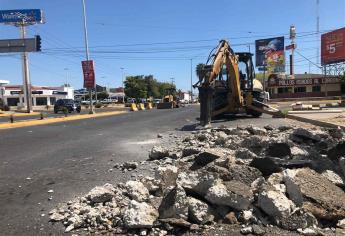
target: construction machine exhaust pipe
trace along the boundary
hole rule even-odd
[[[211,125],[212,109],[213,99],[213,95],[214,89],[210,87],[198,87],[199,91],[200,107],[200,125],[206,127],[204,126],[209,126]]]

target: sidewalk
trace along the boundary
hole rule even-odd
[[[326,122],[335,125],[342,126],[345,130],[345,108],[342,108],[343,112],[339,113],[329,112],[325,112],[328,110],[323,110],[323,112],[317,113],[318,112],[310,113],[301,113],[293,114],[291,115],[309,119],[311,119],[317,121]]]

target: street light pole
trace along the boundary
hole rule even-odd
[[[86,11],[85,0],[82,0],[83,10],[84,29],[84,34],[85,46],[86,56],[86,60],[89,61],[89,52],[88,39],[87,26]],[[92,98],[92,90],[93,89],[89,88],[90,105],[90,109],[89,113],[92,114],[94,113]]]
[[[190,90],[191,88],[190,93],[190,101],[192,104],[193,100],[193,78],[192,74],[193,75],[192,71],[193,59],[190,59],[190,64],[191,62],[190,67],[190,78],[191,76],[190,81],[191,85],[190,83]]]
[[[32,95],[31,90],[30,75],[29,71],[28,54],[27,52],[23,52],[22,54],[22,58],[23,78],[23,89],[24,95],[26,102],[27,113],[33,112],[32,111]],[[24,40],[26,36],[26,32],[24,20],[23,22],[20,26],[20,30],[21,38]]]
[[[122,72],[122,85],[123,91],[122,102],[124,105],[124,95],[125,97],[124,90],[124,68],[122,67],[120,68]]]

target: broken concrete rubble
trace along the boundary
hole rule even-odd
[[[239,225],[243,234],[269,235],[269,224],[291,231],[297,231],[306,235],[320,232],[317,228],[334,227],[345,228],[345,194],[343,190],[345,173],[345,156],[343,152],[344,135],[341,130],[330,131],[282,126],[277,129],[271,126],[263,128],[251,126],[246,127],[229,128],[225,127],[195,131],[183,138],[178,138],[174,135],[162,135],[162,141],[166,138],[176,139],[175,145],[153,147],[149,154],[149,159],[145,165],[153,165],[148,175],[132,176],[133,180],[115,185],[108,184],[94,188],[84,196],[68,202],[64,207],[51,211],[49,215],[51,221],[64,223],[67,232],[81,228],[91,232],[106,231],[121,234],[146,235],[175,235],[181,229],[196,232],[203,236],[203,231],[220,223]],[[130,162],[117,165],[122,169],[140,171],[143,166]]]
[[[156,209],[146,203],[140,203],[134,200],[132,200],[129,205],[127,210],[124,213],[123,219],[124,221],[125,227],[130,229],[137,228],[151,228],[158,217],[158,213]]]
[[[151,150],[149,154],[149,159],[152,160],[156,160],[161,159],[165,157],[168,157],[169,155],[169,150],[164,148],[160,146],[154,146]]]
[[[110,201],[114,195],[114,187],[110,184],[106,184],[103,186],[98,186],[94,188],[87,194],[87,198],[92,202],[94,203],[98,203],[103,202]]]
[[[188,210],[189,218],[193,223],[202,224],[213,221],[214,217],[211,213],[211,209],[208,204],[200,200],[190,197],[188,197]]]
[[[287,198],[285,194],[275,189],[269,189],[268,187],[268,189],[261,192],[258,197],[258,205],[265,213],[274,218],[281,218],[288,217],[293,210],[295,209],[295,205],[291,200]]]
[[[128,181],[125,185],[127,192],[126,192],[131,199],[140,202],[147,201],[149,196],[149,192],[147,188],[141,182],[137,181]]]
[[[211,187],[209,189],[205,197],[208,201],[214,204],[218,205],[222,205],[229,206],[237,210],[243,210],[248,209],[253,199],[253,194],[250,187],[238,181],[233,180],[233,181],[224,182],[218,181]]]
[[[345,218],[345,195],[344,191],[335,185],[326,178],[312,170],[307,168],[303,169],[289,170],[285,172],[284,180],[286,184],[288,194],[295,204],[302,207],[305,211],[312,213],[316,217],[320,219],[332,220]]]

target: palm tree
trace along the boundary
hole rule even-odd
[[[203,63],[199,63],[196,67],[196,75],[198,76],[199,80],[203,77],[204,77],[204,73],[203,69],[205,65]]]

